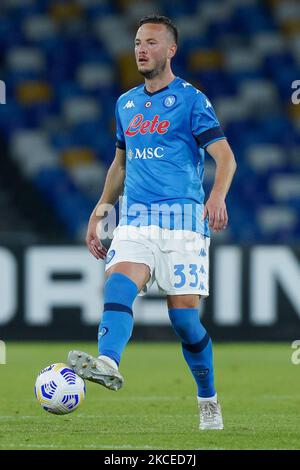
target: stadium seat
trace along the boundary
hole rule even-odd
[[[271,176],[269,184],[270,192],[277,203],[286,202],[293,200],[300,200],[300,175],[276,173],[278,174]]]
[[[55,167],[59,165],[59,155],[51,146],[47,138],[47,134],[42,131],[34,130],[35,131],[21,130],[13,135],[11,144],[12,156],[27,177],[32,179],[41,169]]]
[[[54,1],[49,4],[49,13],[51,18],[53,18],[57,22],[63,22],[67,20],[73,20],[79,18],[82,14],[82,6],[75,1],[70,0],[69,2],[64,2],[62,3],[58,1]]]
[[[6,56],[6,64],[7,68],[11,71],[31,71],[40,72],[44,70],[46,65],[45,60],[43,53],[39,49],[35,48],[23,47],[13,47],[8,50]]]
[[[74,147],[76,148],[72,148],[66,149],[64,150],[62,156],[62,161],[64,165],[68,168],[73,168],[79,166],[83,166],[90,165],[95,162],[95,157],[93,151],[89,148],[78,148]]]
[[[25,106],[43,102],[50,102],[52,95],[52,88],[50,84],[44,81],[40,81],[36,80],[37,81],[26,81],[21,83],[17,86],[16,93],[16,97],[19,103]]]
[[[30,41],[37,42],[44,40],[48,38],[55,37],[58,33],[58,27],[56,23],[50,18],[46,15],[35,15],[25,19],[23,23],[23,27],[24,37]]]
[[[212,50],[206,50],[202,49],[200,50],[195,50],[190,54],[188,64],[189,70],[193,71],[193,72],[201,70],[206,70],[205,71],[213,69],[219,69],[222,65],[222,55],[218,51]]]
[[[68,124],[74,125],[79,122],[93,120],[98,118],[101,114],[101,109],[99,104],[92,99],[88,97],[78,97],[74,96],[65,99],[62,108],[62,113],[63,117]]]
[[[79,165],[74,166],[69,169],[69,175],[74,184],[78,190],[93,201],[99,197],[99,187],[103,187],[105,179],[106,174],[106,170],[105,165],[101,162],[94,162],[89,164],[83,165]]]
[[[114,80],[114,71],[112,67],[108,64],[104,63],[88,63],[80,65],[77,71],[77,79],[79,83],[83,90],[93,90],[106,88],[110,87]]]
[[[255,172],[260,173],[269,171],[275,169],[281,169],[285,167],[287,163],[286,153],[280,145],[270,144],[259,144],[254,146],[252,146],[247,150],[246,157],[248,163]]]

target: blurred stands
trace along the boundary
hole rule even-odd
[[[8,104],[0,106],[0,134],[6,141],[12,163],[45,201],[63,225],[67,236],[82,241],[90,213],[100,195],[106,172],[115,152],[114,121],[115,101],[121,93],[143,81],[136,70],[133,53],[133,41],[138,19],[146,14],[156,13],[168,15],[177,23],[180,33],[180,47],[173,66],[175,73],[196,85],[211,99],[238,161],[238,172],[228,198],[228,207],[231,221],[229,229],[217,238],[229,242],[300,242],[300,107],[291,103],[292,82],[300,78],[300,3],[296,0],[193,0],[186,1],[80,0],[61,1],[56,0],[0,0],[0,78],[6,82]],[[207,158],[207,186],[212,182],[214,162]],[[1,187],[0,201],[6,197]]]

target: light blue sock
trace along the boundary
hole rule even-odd
[[[182,349],[184,357],[189,367],[196,382],[199,397],[211,397],[215,395],[214,380],[213,358],[212,347],[212,342],[208,334],[200,321],[198,309],[169,309],[169,316],[174,329],[181,340],[182,344]]]
[[[106,282],[104,288],[104,311],[101,322],[99,326],[98,341],[98,345],[99,355],[104,355],[109,357],[115,361],[119,365],[122,353],[132,334],[134,320],[133,319],[132,306],[138,292],[137,285],[128,277],[120,273],[112,273]]]

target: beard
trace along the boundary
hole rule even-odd
[[[147,79],[152,79],[159,75],[159,74],[165,70],[167,63],[167,59],[164,60],[164,61],[156,65],[156,67],[151,70],[139,70],[139,73],[144,77]]]

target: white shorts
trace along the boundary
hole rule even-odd
[[[125,261],[146,264],[150,269],[150,279],[138,295],[145,295],[155,280],[159,290],[168,295],[198,294],[206,298],[209,294],[209,250],[210,238],[195,232],[184,230],[175,230],[163,229],[155,225],[138,227],[120,225],[113,231],[113,239],[106,258],[106,271],[117,263]]]

